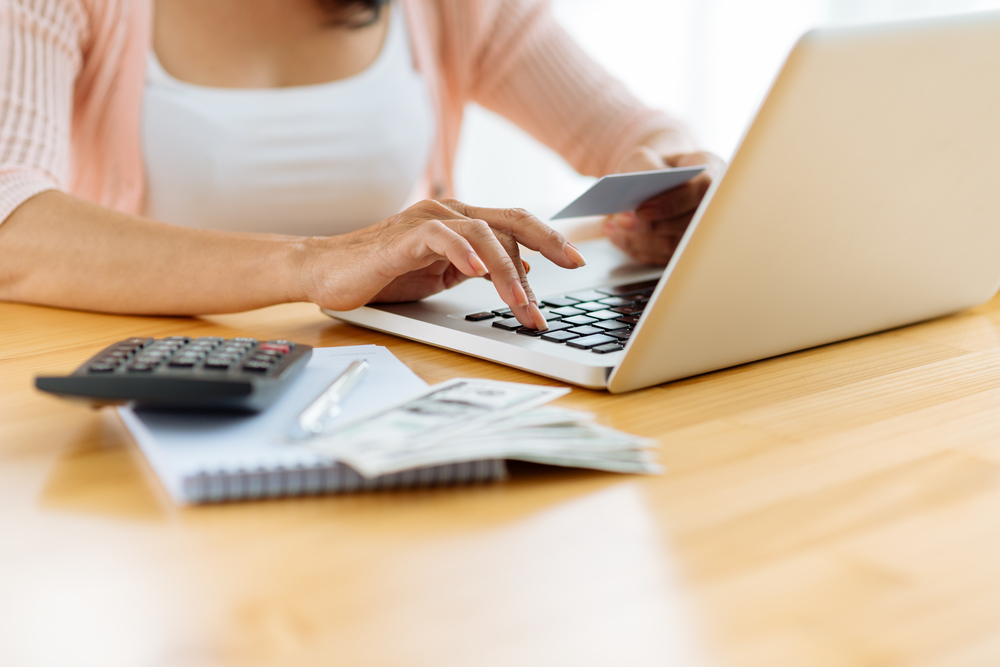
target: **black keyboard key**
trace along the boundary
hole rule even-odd
[[[466,316],[464,320],[475,322],[490,320],[495,318],[497,316],[491,312],[481,312],[479,313],[471,314]]]
[[[496,309],[491,312],[498,317],[509,318],[515,317],[514,316],[510,309],[506,308],[507,309]]]
[[[637,315],[632,315],[624,316],[617,318],[617,321],[622,322],[628,324],[637,324],[640,318],[640,314],[635,314]]]
[[[547,332],[547,330],[531,329],[525,327],[521,327],[514,332],[518,334],[533,337],[538,337]]]
[[[612,311],[622,315],[630,315],[643,312],[645,305],[644,303],[636,303],[631,305],[611,308]]]
[[[578,316],[568,317],[561,320],[570,324],[579,326],[591,324],[599,320],[587,316],[579,315]]]
[[[615,342],[617,340],[607,335],[599,334],[597,335],[587,336],[569,341],[566,342],[568,346],[580,349],[587,349]]]
[[[630,325],[614,320],[596,322],[593,326],[594,326],[606,331],[620,330],[629,328]]]
[[[598,320],[610,320],[617,319],[621,315],[617,313],[610,310],[602,310],[588,313],[588,317],[594,318]]]
[[[550,297],[541,300],[543,304],[551,308],[558,308],[571,306],[578,301],[565,297]]]
[[[588,290],[579,292],[568,294],[566,296],[581,302],[592,301],[596,301],[603,298],[607,295],[595,290]]]
[[[652,293],[658,283],[658,280],[650,280],[641,282],[628,284],[605,288],[601,288],[597,290],[607,296],[631,296],[637,294],[648,293]]]
[[[601,300],[600,303],[605,304],[605,307],[618,307],[631,305],[635,302],[633,298],[629,297],[630,298],[619,297],[609,297]]]
[[[551,332],[560,331],[570,329],[574,325],[561,321],[548,322],[548,331]]]
[[[583,315],[586,311],[572,307],[560,307],[562,308],[551,309],[550,312],[560,317],[570,317],[574,316]]]
[[[543,334],[541,338],[546,341],[560,343],[577,338],[580,336],[569,331],[557,331]]]
[[[600,354],[605,354],[622,350],[625,347],[619,343],[609,343],[609,344],[598,346],[591,349],[592,352]]]
[[[632,333],[631,329],[626,330],[619,330],[607,332],[607,336],[608,335],[612,337],[623,341],[627,341],[630,337]]]
[[[580,336],[585,336],[597,334],[605,333],[604,330],[593,326],[586,325],[569,329],[567,330]]]
[[[503,320],[494,321],[491,325],[495,328],[501,329],[509,331],[514,331],[523,326],[515,319],[501,319]]]
[[[602,310],[608,307],[607,306],[598,302],[594,302],[581,302],[574,305],[573,307],[587,312]]]

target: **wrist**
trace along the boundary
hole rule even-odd
[[[319,298],[319,286],[322,282],[318,275],[322,257],[329,252],[331,244],[335,244],[336,237],[300,237],[290,242],[283,259],[287,300],[291,302],[306,302],[317,303]]]

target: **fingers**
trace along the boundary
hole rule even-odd
[[[687,183],[666,192],[643,203],[636,211],[639,216],[648,219],[668,219],[694,212],[700,204],[711,184],[710,178],[702,174]]]
[[[611,241],[638,262],[653,265],[663,265],[667,264],[678,246],[688,226],[693,218],[692,214],[664,221],[652,221],[641,219],[632,212],[609,217],[605,222],[604,231]]]
[[[489,268],[467,239],[450,228],[446,221],[436,220],[427,220],[418,226],[411,228],[410,232],[400,237],[401,255],[409,260],[406,266],[394,266],[396,275],[401,275],[410,271],[423,268],[440,257],[446,257],[459,271],[468,276],[483,276],[489,272]]]
[[[464,216],[483,220],[492,228],[511,235],[516,242],[540,253],[549,260],[564,268],[578,268],[586,265],[586,261],[578,249],[566,240],[564,236],[539,220],[539,219],[523,209],[494,209],[471,206],[455,200],[445,200],[444,204]]]
[[[618,169],[619,173],[625,173],[656,170],[666,168],[668,165],[663,158],[650,148],[646,146],[639,146],[628,153],[621,163]]]
[[[527,280],[527,273],[524,263],[521,259],[517,242],[508,234],[496,234],[489,224],[482,220],[461,220],[455,222],[457,229],[472,245],[482,257],[489,269],[489,275],[498,293],[521,324],[531,328],[547,328],[545,321],[537,307],[536,301]]]

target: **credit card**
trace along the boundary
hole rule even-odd
[[[588,190],[550,219],[559,219],[612,214],[633,210],[649,199],[690,181],[705,170],[706,166],[695,166],[611,175],[603,177],[593,184]]]

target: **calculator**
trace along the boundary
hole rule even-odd
[[[35,384],[38,389],[65,398],[83,401],[96,406],[130,404],[140,407],[171,409],[259,412],[275,401],[289,384],[304,368],[312,353],[312,347],[286,340],[261,341],[251,338],[237,338],[172,336],[160,339],[137,337],[114,343],[98,353],[68,376],[37,376]]]

